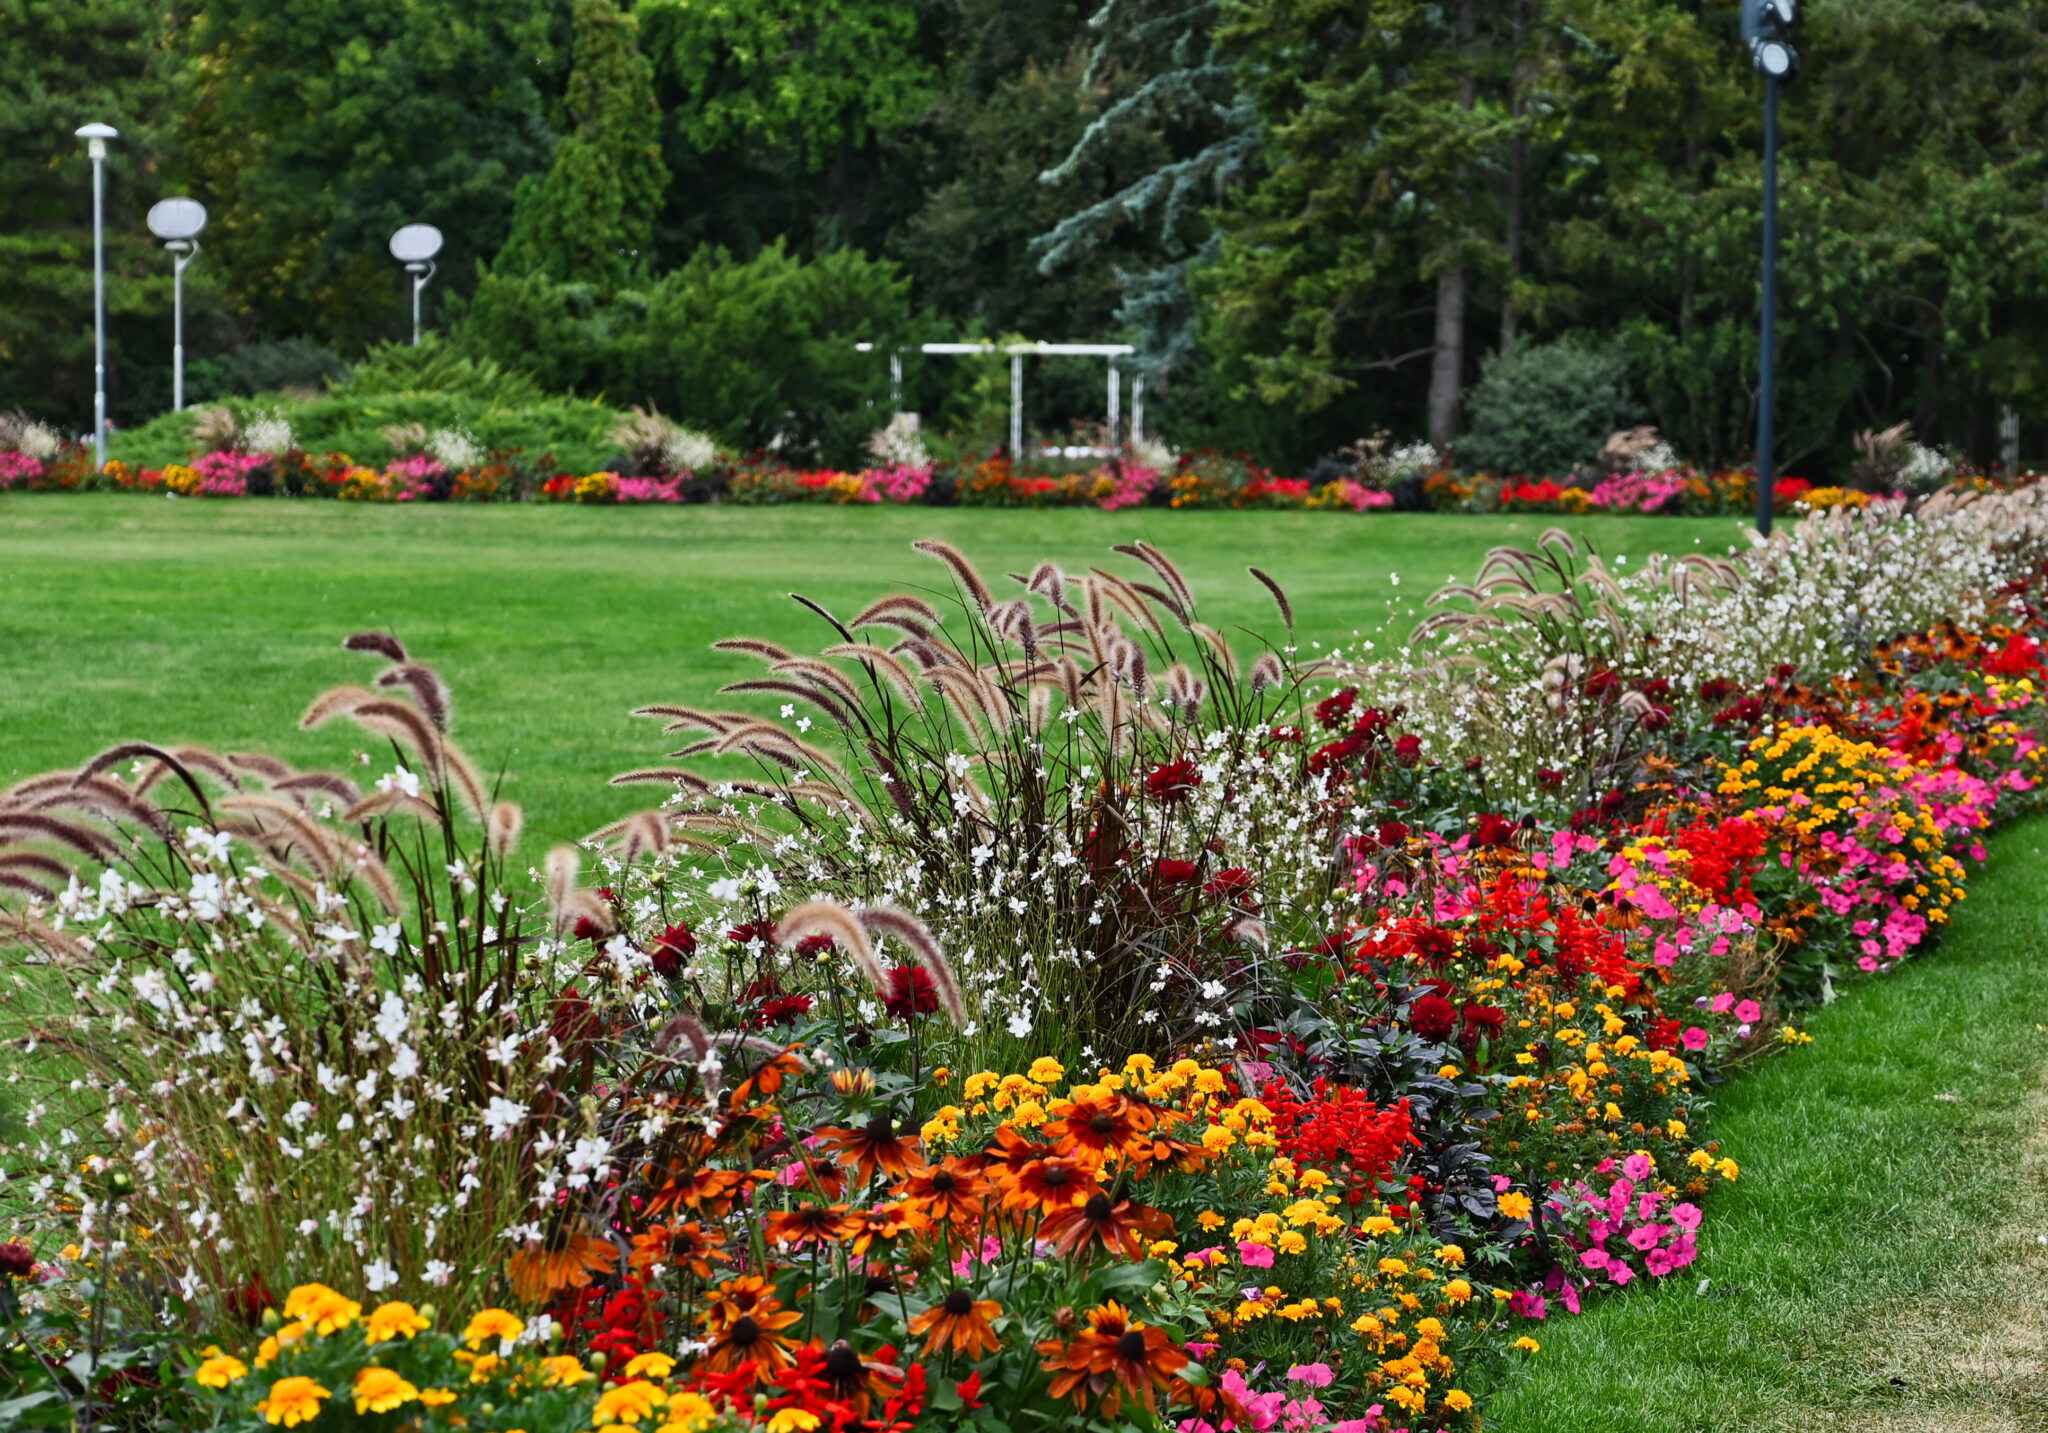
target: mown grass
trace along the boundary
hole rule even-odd
[[[757,670],[751,661],[708,650],[716,638],[746,633],[812,649],[830,639],[822,623],[787,598],[796,589],[845,614],[890,589],[945,587],[945,569],[909,550],[912,539],[934,533],[961,545],[992,579],[1050,557],[1072,571],[1125,563],[1107,548],[1140,536],[1158,543],[1186,569],[1207,619],[1223,629],[1280,630],[1274,606],[1244,569],[1257,563],[1288,587],[1306,642],[1350,642],[1352,632],[1405,632],[1423,598],[1449,575],[1470,576],[1488,546],[1534,540],[1548,519],[1211,513],[772,508],[381,507],[277,500],[216,503],[107,495],[0,495],[0,783],[80,760],[114,741],[136,737],[268,750],[298,764],[347,760],[351,732],[298,733],[295,720],[319,690],[370,676],[374,663],[338,650],[343,635],[372,626],[394,631],[451,682],[458,706],[457,737],[527,808],[529,843],[581,835],[637,804],[604,779],[666,750],[655,725],[626,715],[648,701],[711,701],[717,685]],[[1639,518],[1578,519],[1570,525],[1611,555],[1739,541],[1734,521]]]
[[[1713,1130],[1743,1169],[1739,1182],[1716,1193],[1702,1235],[1703,1260],[1663,1287],[1605,1300],[1577,1320],[1561,1313],[1532,1331],[1545,1345],[1527,1377],[1494,1405],[1488,1425],[1505,1433],[1741,1433],[1757,1430],[2013,1433],[2048,1428],[2048,958],[2048,899],[2044,899],[2048,816],[2000,833],[1947,941],[1925,958],[1813,1015],[1814,1045],[1783,1055],[1720,1090]]]

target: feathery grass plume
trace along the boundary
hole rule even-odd
[[[1265,924],[1254,916],[1242,916],[1225,927],[1225,938],[1234,942],[1263,949],[1268,947],[1268,937]]]
[[[407,795],[403,790],[393,789],[388,791],[373,791],[344,812],[342,819],[352,823],[372,820],[395,813],[403,813],[437,828],[443,824],[440,812],[433,804],[418,797]]]
[[[843,640],[853,641],[853,632],[821,604],[801,593],[791,592],[788,597],[805,607],[821,618],[836,631]]]
[[[955,1029],[964,1029],[969,1020],[959,982],[951,965],[939,944],[922,922],[894,905],[884,904],[863,909],[859,919],[872,934],[901,940],[932,980],[934,992]]]
[[[720,640],[712,644],[712,650],[737,652],[757,657],[766,662],[772,663],[785,660],[794,655],[787,649],[762,639],[743,637]]]
[[[67,846],[90,858],[112,865],[121,858],[121,849],[112,839],[84,824],[36,811],[11,811],[0,809],[0,839],[38,837]]]
[[[432,669],[420,664],[407,662],[381,673],[375,680],[376,686],[386,688],[403,687],[412,693],[415,701],[440,733],[447,734],[451,728],[452,704],[445,684]]]
[[[862,702],[862,694],[844,674],[821,659],[812,657],[791,657],[776,664],[773,670],[779,674],[805,679],[830,692],[839,700],[843,714],[858,711]]]
[[[394,634],[383,632],[364,632],[351,635],[343,640],[344,650],[381,654],[392,662],[401,664],[409,661],[408,653],[402,643]]]
[[[37,852],[0,850],[0,883],[41,900],[50,900],[74,878],[72,868],[53,858]],[[44,877],[39,882],[34,876]]]
[[[727,684],[719,689],[722,694],[765,692],[790,697],[807,702],[819,708],[833,721],[844,724],[850,715],[848,709],[840,705],[836,697],[813,683],[780,677],[770,677],[744,680]]]
[[[304,803],[312,793],[319,793],[346,806],[351,806],[361,799],[362,792],[355,784],[335,774],[317,772],[297,774],[271,783],[271,791],[289,793]]]
[[[229,765],[238,771],[253,775],[273,786],[279,781],[291,779],[293,772],[288,764],[262,753],[238,752],[225,753],[225,758]]]
[[[508,801],[497,801],[490,808],[486,824],[487,845],[491,852],[502,860],[506,858],[516,846],[523,827],[523,811],[518,804]]]
[[[169,816],[118,781],[102,775],[73,784],[68,781],[56,789],[46,791],[25,804],[23,808],[41,811],[71,810],[92,815],[115,824],[125,820],[143,827],[160,839],[169,839],[173,829]],[[8,803],[0,798],[0,810]]]
[[[203,811],[210,808],[209,797],[189,768],[168,750],[147,742],[128,742],[103,750],[74,772],[71,779],[74,786],[82,786],[92,778],[122,761],[140,757],[149,757],[168,773],[176,775],[199,802]],[[138,783],[146,789],[147,783]]]
[[[1252,692],[1256,695],[1281,684],[1284,679],[1284,672],[1279,658],[1271,652],[1263,652],[1255,659],[1249,673],[1249,682]]]
[[[1284,624],[1290,632],[1294,629],[1295,620],[1291,604],[1277,581],[1260,569],[1254,566],[1246,568],[1249,574],[1267,588],[1276,603],[1282,616]]]
[[[1038,564],[1024,583],[1028,591],[1044,599],[1066,618],[1078,619],[1079,614],[1068,598],[1066,591],[1068,580],[1059,565],[1046,560]]]
[[[912,635],[929,638],[933,629],[943,626],[942,614],[926,600],[910,594],[893,594],[878,600],[851,619],[848,625],[856,629],[874,626],[884,626],[910,631]]]
[[[612,846],[619,859],[629,865],[643,855],[660,855],[670,848],[670,832],[665,813],[658,811],[640,811],[604,826],[587,838],[593,842]]]
[[[267,838],[275,851],[283,852],[295,844],[322,874],[331,875],[340,868],[341,850],[334,838],[309,817],[296,803],[272,793],[241,793],[221,799],[221,809],[270,819],[283,827],[290,837],[289,841],[279,843],[274,835]],[[361,818],[350,816],[343,818],[353,821]]]
[[[544,889],[551,911],[557,915],[575,889],[581,866],[581,857],[575,846],[559,844],[550,849],[543,860]]]
[[[861,921],[845,906],[830,900],[812,900],[794,908],[777,924],[774,941],[780,946],[791,947],[803,936],[821,934],[831,937],[860,969],[879,995],[887,995],[887,978]]]
[[[973,565],[952,545],[939,538],[923,538],[912,543],[913,549],[944,563],[953,571],[958,581],[972,599],[977,611],[985,613],[992,604],[991,593]]]
[[[895,688],[896,692],[915,710],[922,709],[923,699],[916,678],[899,657],[874,643],[852,642],[836,644],[823,649],[821,656],[857,660],[871,675],[878,674]]]

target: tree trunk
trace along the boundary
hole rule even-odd
[[[1467,274],[1463,267],[1445,268],[1438,275],[1434,357],[1428,402],[1429,442],[1442,454],[1455,437],[1463,367]]]

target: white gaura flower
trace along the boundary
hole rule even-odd
[[[436,1287],[445,1287],[456,1270],[452,1264],[437,1259],[428,1261],[422,1273],[427,1283]]]
[[[202,921],[210,922],[218,920],[222,914],[225,895],[222,881],[218,876],[208,873],[194,874],[188,900],[193,916]]]
[[[373,949],[386,955],[395,957],[398,953],[400,941],[403,935],[403,922],[394,922],[388,925],[380,924],[373,925],[373,937],[370,943]]]
[[[494,1141],[502,1141],[509,1138],[519,1123],[525,1119],[529,1111],[526,1105],[500,1097],[494,1096],[490,1100],[483,1114],[483,1123]]]
[[[1033,1023],[1028,1013],[1020,1012],[1009,1017],[1007,1027],[1011,1036],[1020,1040],[1029,1036],[1034,1028]]]
[[[364,1271],[365,1285],[371,1293],[379,1293],[396,1285],[399,1281],[399,1272],[381,1257],[366,1267]]]
[[[379,778],[375,784],[378,790],[388,794],[395,790],[409,797],[417,798],[420,794],[421,786],[418,775],[400,766],[392,772]]]
[[[185,843],[188,851],[202,860],[212,862],[224,861],[228,858],[232,839],[230,835],[195,825],[188,828],[185,834]]]
[[[394,1060],[388,1068],[391,1075],[398,1080],[410,1079],[417,1074],[420,1067],[417,1053],[413,1047],[401,1044],[397,1048]]]

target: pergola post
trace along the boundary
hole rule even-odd
[[[1121,378],[1114,359],[1108,363],[1107,416],[1107,443],[1113,449],[1119,448],[1118,433],[1120,416]]]
[[[1023,351],[1014,347],[1011,351],[1011,402],[1009,444],[1011,462],[1015,464],[1023,461],[1022,443],[1023,439]]]

